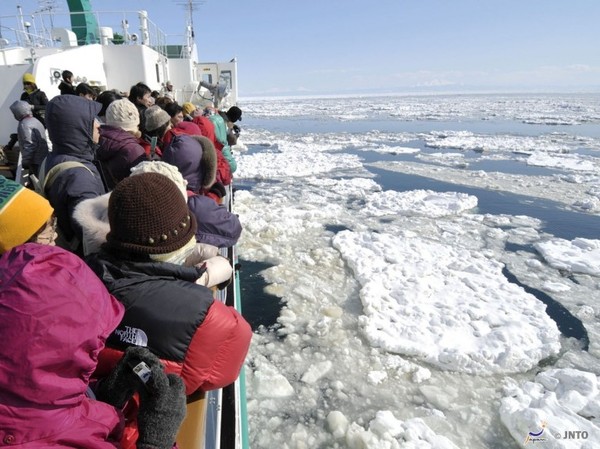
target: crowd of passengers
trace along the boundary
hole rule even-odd
[[[86,85],[73,87],[68,71],[61,84],[61,94],[37,107],[27,99],[39,91],[31,74],[24,74],[24,96],[10,106],[18,125],[18,139],[24,166],[29,169],[30,186],[26,187],[0,175],[0,340],[4,342],[0,349],[0,443],[27,448],[58,447],[165,449],[174,448],[189,396],[230,385],[238,376],[249,348],[252,333],[249,325],[236,310],[215,299],[215,291],[225,288],[232,278],[232,266],[218,251],[236,244],[242,230],[239,219],[222,204],[236,166],[231,150],[237,139],[241,110],[234,106],[223,112],[207,102],[198,107],[190,103],[178,104],[169,92],[153,97],[151,89],[142,82],[132,86],[127,96],[111,89],[100,93]]]

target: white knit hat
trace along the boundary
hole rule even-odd
[[[163,161],[144,161],[137,164],[135,167],[131,168],[131,176],[149,172],[162,174],[172,180],[177,186],[186,200],[187,200],[187,182],[179,171],[178,168]]]
[[[140,121],[138,109],[136,107],[132,102],[125,98],[124,99],[114,100],[107,108],[105,116],[106,124],[112,126],[120,128],[127,131],[138,131],[138,126]]]

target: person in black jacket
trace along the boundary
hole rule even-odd
[[[57,95],[48,103],[47,114],[48,133],[54,148],[48,156],[44,169],[47,176],[55,166],[65,162],[70,162],[54,176],[52,182],[46,179],[45,193],[56,213],[61,236],[58,245],[78,253],[83,252],[80,247],[81,229],[78,222],[71,218],[76,205],[83,200],[97,197],[107,192],[100,173],[95,164],[95,154],[100,136],[100,125],[96,117],[101,107],[100,103],[79,96],[65,95]]]
[[[77,95],[75,89],[73,85],[73,73],[67,69],[62,72],[62,80],[58,87],[62,95]]]
[[[24,90],[19,100],[26,101],[32,105],[33,105],[33,116],[39,120],[45,127],[45,111],[48,100],[47,95],[37,87],[35,77],[30,73],[25,73],[23,76],[23,88]]]

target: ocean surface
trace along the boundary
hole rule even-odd
[[[239,245],[244,315],[256,331],[246,364],[251,448],[519,448],[535,443],[554,448],[600,448],[600,321],[600,94],[514,94],[245,99],[241,101],[243,146],[234,150],[237,161],[235,207],[245,228]]]

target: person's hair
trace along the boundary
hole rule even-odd
[[[160,92],[156,91],[157,90],[153,90],[151,93],[151,95],[155,100],[160,97]]]
[[[61,75],[63,80],[65,80],[65,82],[68,78],[72,78],[73,77],[73,73],[72,72],[68,70],[64,70]]]
[[[97,94],[97,91],[96,91],[90,86],[86,83],[79,83],[76,87],[75,89],[75,93],[80,96],[90,95],[94,97],[95,98]]]
[[[180,112],[183,112],[183,107],[178,104],[174,102],[173,103],[167,104],[162,108],[169,114],[169,116],[172,118]]]
[[[152,92],[150,88],[146,84],[139,82],[131,87],[128,98],[132,103],[137,104],[137,100],[142,98],[148,93]]]
[[[99,111],[98,116],[103,117],[105,116],[107,108],[113,101],[118,100],[123,98],[123,96],[113,90],[107,90],[98,95],[95,101],[99,102],[102,106],[101,110]]]
[[[171,98],[164,96],[160,96],[162,97],[157,98],[155,102],[156,105],[166,110],[166,106],[174,102]]]

